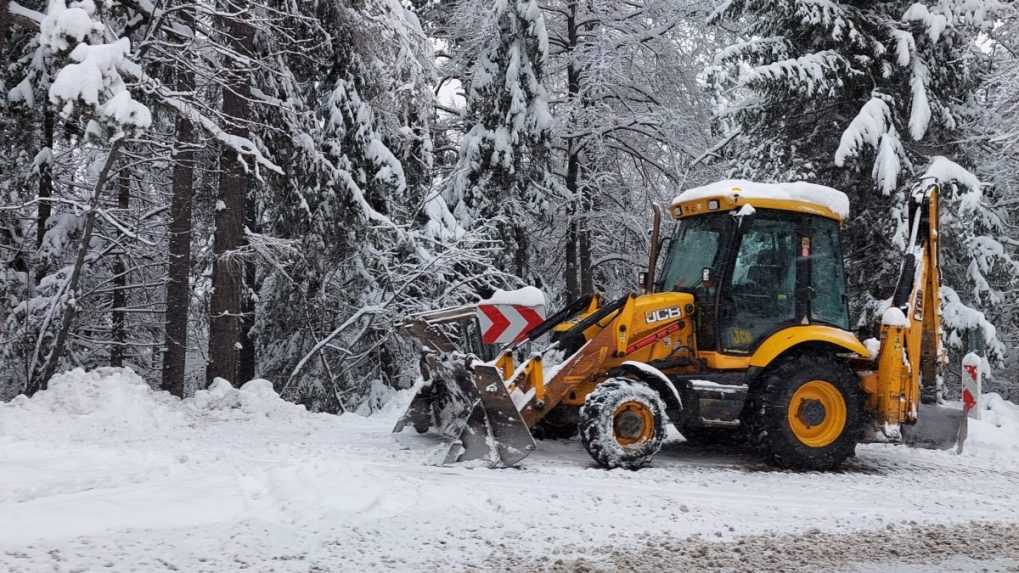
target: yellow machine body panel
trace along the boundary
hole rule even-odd
[[[820,342],[834,345],[843,348],[848,352],[852,352],[862,357],[868,356],[868,351],[855,335],[842,329],[824,325],[805,325],[785,328],[767,338],[754,352],[750,357],[748,364],[755,367],[766,367],[786,351],[796,346],[806,343]]]
[[[623,308],[616,325],[616,351],[614,357],[605,365],[610,368],[627,361],[651,362],[664,359],[685,348],[687,352],[693,353],[692,326],[690,312],[693,308],[694,298],[691,293],[661,292],[636,297]]]
[[[663,360],[681,354],[686,354],[692,359],[696,354],[692,316],[694,297],[690,293],[662,292],[634,297],[616,313],[608,317],[594,328],[596,336],[589,338],[590,352],[596,352],[602,362],[598,374],[604,373],[629,361],[647,363]],[[590,376],[591,372],[587,369],[581,369],[583,375],[564,370],[558,376],[571,387],[561,400],[564,404],[578,406],[583,404],[586,397],[601,380],[601,376]]]
[[[766,367],[788,350],[796,346],[807,343],[825,343],[837,346],[863,357],[868,355],[867,349],[854,334],[834,327],[823,325],[805,325],[785,328],[764,340],[752,354],[746,355],[729,354],[713,351],[700,351],[698,356],[709,370],[745,370],[751,367]]]
[[[687,353],[692,359],[696,352],[691,313],[695,299],[690,293],[662,292],[630,298],[621,308],[585,330],[586,345],[570,363],[559,368],[544,387],[561,389],[545,403],[549,404],[561,403],[579,407],[608,371],[628,361],[647,363],[665,359],[680,353]],[[521,389],[534,388],[533,381],[521,375]],[[572,325],[599,309],[593,306],[585,311]],[[526,420],[532,413],[526,407],[523,413]]]

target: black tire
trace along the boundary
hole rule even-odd
[[[783,359],[767,369],[753,387],[743,414],[743,423],[747,429],[751,443],[763,452],[775,466],[784,468],[819,471],[835,469],[855,453],[855,449],[862,436],[863,426],[864,396],[856,376],[848,366],[829,355],[821,353],[801,353]],[[805,385],[815,381],[826,382],[838,392],[845,405],[845,422],[834,440],[823,445],[809,445],[797,437],[789,421],[788,410],[797,391]],[[815,407],[813,420],[820,420],[818,424],[828,423],[828,412],[822,407],[819,411]],[[818,402],[815,400],[804,400],[799,409],[807,402]]]
[[[532,429],[532,435],[537,439],[545,440],[558,439],[571,439],[578,433],[579,408],[571,406],[559,405],[546,414]]]
[[[609,469],[620,468],[635,470],[648,465],[660,449],[665,437],[665,407],[658,393],[652,388],[641,382],[625,378],[611,378],[600,384],[588,395],[580,412],[579,429],[582,443],[593,459],[601,466]],[[641,415],[632,413],[635,409],[650,416],[650,424],[646,423]],[[641,435],[633,442],[621,444],[620,440],[629,440],[635,433]]]

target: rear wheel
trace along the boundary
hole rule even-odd
[[[744,417],[751,430],[752,440],[766,452],[772,462],[781,467],[810,470],[827,470],[836,468],[854,453],[862,433],[863,396],[856,376],[849,368],[832,357],[821,354],[800,354],[783,360],[765,372],[752,395]]]
[[[585,449],[598,464],[606,468],[638,469],[650,463],[660,449],[665,436],[665,406],[656,391],[643,383],[625,378],[612,378],[600,384],[588,395],[580,412],[580,436]]]

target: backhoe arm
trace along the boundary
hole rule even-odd
[[[938,255],[938,184],[923,180],[914,187],[909,200],[909,240],[891,306],[882,317],[881,340],[877,378],[878,407],[877,416],[886,428],[917,422],[919,403],[932,403],[936,400],[937,368],[942,356],[940,344],[940,269]]]

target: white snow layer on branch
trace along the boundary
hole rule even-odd
[[[464,236],[466,232],[449,209],[447,204],[441,194],[435,193],[425,200],[423,208],[428,220],[424,228],[424,235],[437,241],[458,240]]]
[[[56,105],[62,105],[62,112],[66,117],[73,113],[76,104],[81,103],[92,108],[102,117],[119,127],[147,128],[151,123],[151,114],[147,107],[131,98],[119,71],[127,65],[131,46],[128,38],[120,38],[110,43],[87,44],[86,40],[95,40],[103,29],[102,23],[93,19],[95,5],[90,1],[75,2],[69,9],[62,0],[52,0],[40,28],[39,43],[57,55],[74,45],[68,57],[73,61],[59,70],[49,88],[49,100]]]
[[[261,180],[257,165],[262,166],[278,174],[283,174],[283,170],[264,154],[250,139],[230,134],[223,130],[215,121],[199,112],[195,107],[178,98],[169,96],[160,98],[161,102],[173,108],[179,113],[189,119],[193,124],[198,125],[215,138],[235,151],[241,158],[248,156],[255,160],[256,164],[254,174],[257,179]],[[135,77],[142,77],[139,69]],[[247,169],[246,162],[241,163]]]
[[[967,189],[960,197],[959,212],[962,215],[970,215],[979,214],[981,210],[981,202],[983,198],[982,183],[974,174],[956,163],[942,156],[934,156],[924,175],[925,178],[934,178],[943,183],[956,183]]]
[[[942,307],[942,320],[946,329],[953,331],[948,339],[949,345],[961,350],[961,339],[958,335],[958,331],[974,330],[979,331],[990,353],[1000,356],[1004,356],[1004,345],[997,337],[996,328],[988,321],[983,313],[963,303],[955,290],[950,287],[942,285],[941,289]]]
[[[886,133],[882,134],[878,148],[878,153],[872,169],[872,176],[884,195],[889,195],[895,190],[901,170],[900,156],[904,155],[904,150],[899,139],[897,131],[891,127]]]
[[[38,24],[41,24],[45,18],[44,14],[21,5],[17,2],[11,1],[8,7],[9,14],[26,18]]]
[[[923,177],[927,177],[934,178],[945,183],[957,182],[972,191],[980,191],[982,184],[979,179],[972,173],[963,167],[952,161],[942,156],[934,156]]]
[[[929,79],[928,67],[919,59],[913,60],[910,82],[912,94],[911,109],[909,123],[910,134],[914,141],[919,141],[925,136],[931,117],[931,110],[927,92],[927,86]]]
[[[937,43],[945,29],[948,27],[949,23],[948,17],[944,14],[931,12],[925,4],[917,2],[910,6],[902,16],[902,22],[918,22],[923,24],[932,43]]]
[[[862,106],[860,111],[843,133],[840,140],[840,144],[835,153],[834,162],[836,166],[843,167],[848,158],[858,155],[862,147],[866,146],[877,147],[881,141],[883,135],[888,132],[892,125],[890,108],[884,100],[875,96]]]
[[[844,57],[832,50],[826,50],[795,58],[785,59],[759,66],[751,66],[744,64],[740,72],[740,83],[746,86],[758,82],[785,81],[795,84],[806,93],[816,93],[826,85],[825,76],[827,72],[834,71],[841,65],[845,64]]]
[[[848,27],[849,40],[855,41],[859,35],[857,31],[846,17],[843,8],[837,3],[831,0],[798,0],[795,4],[795,13],[800,19],[802,23],[816,26],[820,25],[831,31],[831,38],[837,41],[846,40],[846,31]]]
[[[788,42],[784,36],[771,36],[769,37],[753,37],[747,40],[736,42],[719,50],[714,57],[714,65],[720,65],[729,60],[744,60],[753,55],[760,56],[770,56],[776,58],[786,58],[788,53]]]
[[[51,0],[47,12],[40,25],[39,43],[55,53],[66,51],[84,41],[90,34],[101,32],[103,28],[101,23],[94,21],[92,17],[95,7],[77,3],[74,7],[68,8],[63,0]]]
[[[395,188],[397,193],[402,193],[406,188],[406,179],[402,164],[385,144],[377,137],[373,137],[367,147],[366,152],[368,159],[379,168],[374,178]]]
[[[896,61],[898,65],[904,67],[909,65],[911,61],[912,55],[915,50],[915,41],[912,34],[907,31],[895,29],[891,31],[895,42]]]

